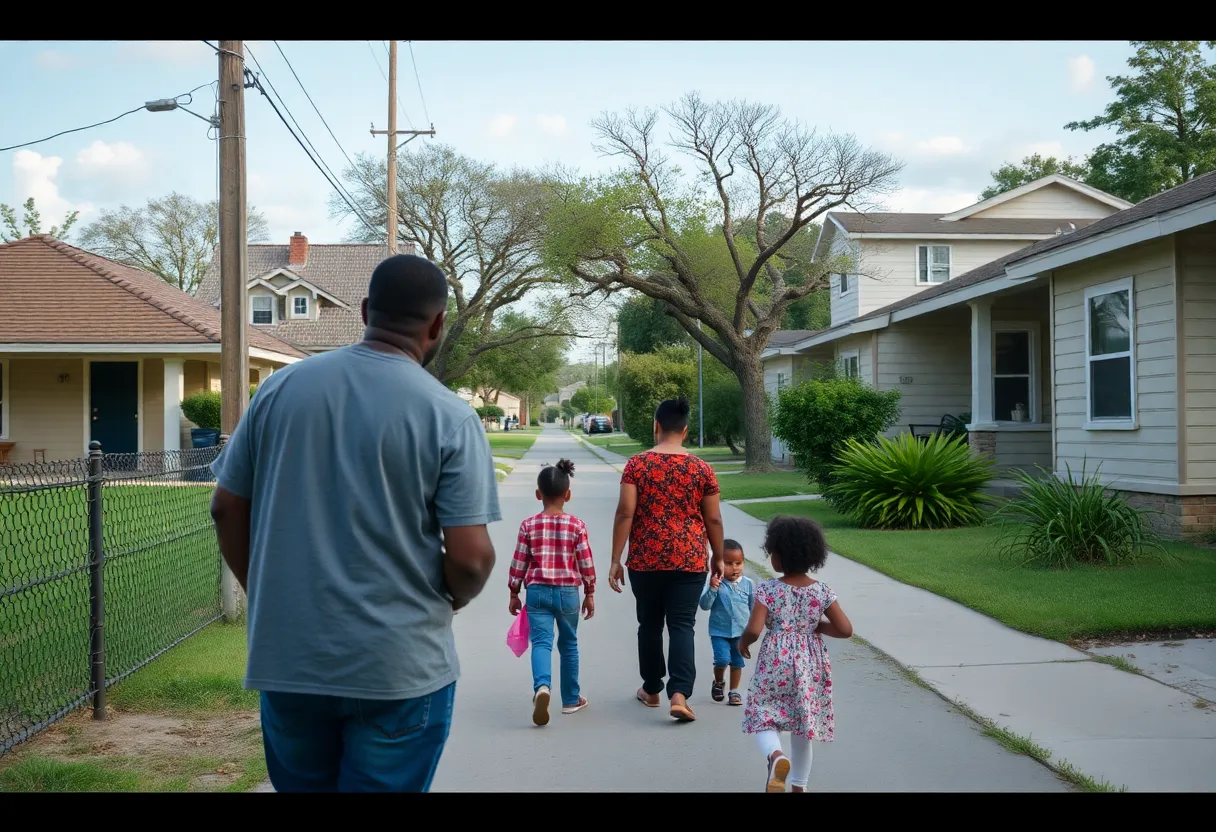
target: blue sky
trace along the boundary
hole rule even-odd
[[[950,211],[972,202],[998,164],[1034,151],[1081,156],[1104,137],[1063,130],[1065,122],[1098,114],[1111,95],[1104,77],[1126,70],[1127,42],[418,42],[413,44],[425,107],[405,43],[399,50],[400,127],[435,125],[440,140],[465,153],[508,166],[557,162],[591,172],[611,165],[594,151],[588,121],[602,111],[665,104],[694,89],[711,99],[742,97],[777,104],[787,115],[819,128],[851,133],[906,160],[901,192],[887,200],[892,210]],[[207,138],[207,124],[180,112],[134,114],[115,123],[0,155],[0,201],[13,204],[35,195],[49,224],[70,208],[80,208],[82,225],[103,208],[140,203],[175,189],[205,199],[216,194],[215,143]],[[202,42],[9,42],[0,45],[0,110],[0,148],[111,117],[149,100],[177,95],[215,79],[216,58]],[[387,109],[386,48],[383,41],[281,42],[281,46],[347,153],[384,153],[384,138],[369,136],[371,122],[384,129]],[[246,91],[250,201],[268,216],[274,241],[300,230],[315,242],[339,242],[349,229],[327,217],[328,185],[260,96]],[[344,159],[271,41],[249,42],[267,75],[329,165],[339,171]],[[195,93],[193,110],[211,115],[213,93],[207,87]]]

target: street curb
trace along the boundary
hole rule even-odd
[[[613,452],[607,452],[601,453],[601,449],[586,440],[582,437],[571,433],[569,435],[585,447],[595,456],[603,462],[610,465],[619,472],[623,472],[623,466],[615,462],[603,454]],[[617,454],[611,454],[614,456],[621,456]]]

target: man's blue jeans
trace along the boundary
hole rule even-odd
[[[563,707],[571,707],[579,703],[580,693],[578,680],[579,660],[577,639],[580,605],[579,587],[531,585],[527,588],[526,603],[530,631],[531,659],[534,692],[544,685],[551,689],[552,657],[555,629],[560,657],[560,694]]]
[[[271,783],[277,792],[428,792],[450,730],[455,688],[455,682],[430,695],[406,700],[374,700],[276,692],[261,692],[261,719],[266,760]]]

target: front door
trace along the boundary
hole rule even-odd
[[[135,454],[138,450],[138,403],[139,399],[138,380],[138,362],[91,362],[90,384],[90,439],[101,443],[102,452],[106,454]]]

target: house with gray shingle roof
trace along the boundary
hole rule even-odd
[[[1069,222],[1056,233],[878,307],[833,320],[831,328],[765,353],[766,371],[778,372],[800,362],[857,358],[852,372],[878,389],[900,389],[903,415],[894,431],[929,432],[948,414],[963,421],[974,450],[993,455],[1000,470],[1040,468],[1063,479],[1099,472],[1103,483],[1124,493],[1134,506],[1152,508],[1158,528],[1171,534],[1216,530],[1216,173],[1211,173],[1104,217],[1086,222]]]
[[[310,352],[325,351],[355,343],[362,337],[363,329],[360,310],[374,268],[388,256],[387,244],[312,244],[299,232],[295,232],[287,244],[248,244],[248,262],[249,324]],[[219,263],[218,251],[196,293],[199,299],[218,308],[220,301]],[[400,253],[414,253],[413,245],[404,245]]]

